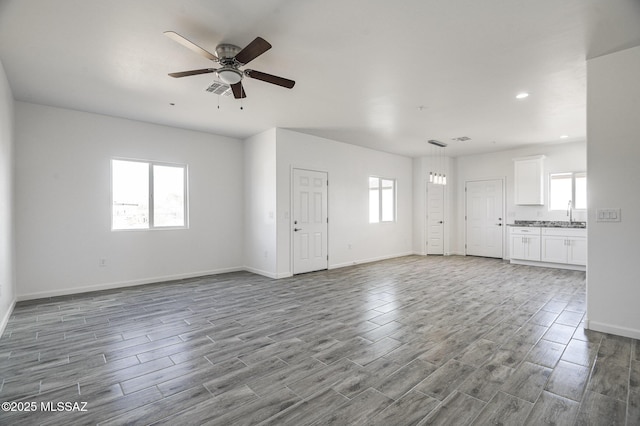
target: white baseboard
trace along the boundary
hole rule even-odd
[[[268,278],[277,279],[277,274],[275,273],[270,272],[266,271],[256,268],[245,266],[244,266],[243,270],[259,275],[264,276]]]
[[[10,317],[14,310],[17,300],[15,297],[12,302],[11,302],[7,311],[3,317],[0,321],[0,336],[4,335],[3,334]]]
[[[585,329],[612,334],[635,339],[640,339],[640,330],[598,322],[585,319]]]
[[[248,272],[274,279],[287,278],[292,276],[293,275],[289,272],[281,273],[275,273],[267,271],[266,271],[256,268],[245,266],[243,269]]]
[[[213,270],[153,277],[135,280],[124,281],[76,287],[72,287],[47,291],[23,294],[18,295],[17,300],[21,301],[60,296],[112,289],[129,287],[147,284],[193,278],[210,275],[215,275],[223,273],[243,271],[246,269],[242,267],[234,267],[230,268],[224,268]]]
[[[444,252],[442,256],[462,256],[466,255],[462,252],[450,251],[452,252]],[[430,255],[426,252],[414,252],[411,254],[415,255],[422,256],[428,256]],[[440,255],[435,255],[438,256]]]
[[[368,263],[395,258],[409,256],[415,254],[412,252],[407,252],[403,253],[383,256],[372,258],[355,260],[350,262],[346,262],[342,263],[329,265],[328,269],[336,269],[351,266]]]
[[[291,277],[294,275],[290,272],[286,272],[282,273],[276,274],[276,279],[287,278]]]

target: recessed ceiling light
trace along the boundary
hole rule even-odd
[[[569,136],[565,134],[566,135],[561,135],[560,138],[563,139],[567,139]]]
[[[523,99],[528,97],[529,95],[528,93],[524,92],[522,93],[520,93],[517,95],[516,96],[517,99]]]

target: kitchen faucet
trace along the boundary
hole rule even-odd
[[[569,216],[569,222],[571,225],[573,221],[572,214],[572,200],[570,200],[568,201],[567,216]]]

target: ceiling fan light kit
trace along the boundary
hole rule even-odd
[[[235,99],[241,99],[247,97],[242,82],[244,76],[291,89],[295,85],[295,81],[250,69],[240,70],[239,68],[245,65],[268,50],[272,47],[268,42],[260,37],[256,37],[252,42],[243,49],[231,44],[221,44],[217,46],[215,55],[211,53],[173,31],[165,31],[165,35],[196,53],[210,60],[220,63],[222,67],[217,69],[211,68],[171,73],[168,75],[177,78],[215,72],[220,80],[231,87]]]
[[[227,67],[223,67],[225,68],[218,69],[216,72],[221,81],[229,85],[237,84],[242,80],[243,74],[238,70],[233,68]]]

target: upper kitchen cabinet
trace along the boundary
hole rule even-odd
[[[544,155],[514,158],[514,176],[515,204],[520,205],[544,205],[544,180],[543,169]]]

